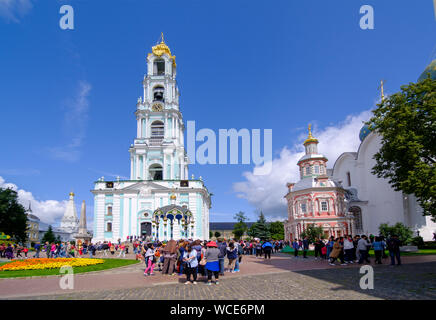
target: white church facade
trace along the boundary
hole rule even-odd
[[[422,215],[422,209],[417,202],[415,195],[408,195],[394,190],[390,185],[386,179],[379,178],[371,173],[371,171],[375,164],[373,157],[381,147],[381,137],[376,133],[369,130],[365,125],[360,132],[360,136],[361,144],[356,152],[345,152],[339,156],[334,165],[332,175],[332,179],[339,182],[342,186],[349,194],[347,207],[349,211],[354,217],[354,229],[357,233],[366,234],[378,234],[379,225],[386,222],[390,225],[400,222],[414,230],[416,235],[418,234],[424,238],[424,241],[431,241],[436,230],[436,223],[431,221],[431,217]]]
[[[94,183],[94,219],[93,242],[125,240],[129,237],[146,237],[150,239],[168,240],[173,239],[198,239],[207,240],[209,236],[209,210],[211,206],[211,196],[201,179],[188,178],[188,160],[184,145],[184,125],[179,106],[179,91],[176,80],[176,62],[162,36],[162,42],[153,47],[147,58],[147,73],[143,81],[143,96],[137,100],[136,113],[137,135],[129,149],[130,157],[130,180],[105,181],[103,177]]]

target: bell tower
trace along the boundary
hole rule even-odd
[[[137,136],[129,150],[130,154],[131,166],[130,180],[183,180],[188,178],[187,158],[184,146],[184,127],[182,115],[179,106],[179,92],[176,80],[176,57],[172,55],[170,50],[165,42],[163,34],[161,34],[160,42],[152,47],[152,52],[147,55],[147,73],[144,77],[143,84],[143,96],[138,99],[135,113],[137,122]]]

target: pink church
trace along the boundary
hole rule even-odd
[[[314,224],[323,228],[326,239],[331,236],[338,237],[347,234],[352,234],[352,215],[347,212],[345,200],[345,190],[338,184],[331,180],[327,173],[327,169],[326,165],[327,159],[324,155],[318,153],[318,140],[312,136],[310,125],[308,138],[304,141],[305,151],[305,155],[299,160],[297,164],[300,168],[300,180],[296,183],[287,183],[288,191],[285,197],[288,205],[288,220],[285,224],[285,240],[290,241],[296,238],[299,239],[302,233],[308,225]]]

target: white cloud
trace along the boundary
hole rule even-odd
[[[272,164],[272,172],[267,175],[255,175],[254,172],[261,169],[256,167],[252,172],[244,172],[243,174],[245,181],[234,183],[233,188],[238,197],[246,199],[252,205],[257,208],[262,210],[269,220],[287,216],[286,200],[283,198],[287,192],[286,184],[289,182],[297,182],[299,179],[299,169],[297,165],[298,160],[304,155],[304,148],[301,142],[307,137],[307,133],[299,135],[298,142],[291,147],[286,146],[282,149],[278,158],[273,159]],[[321,130],[313,129],[312,134],[319,140],[318,151],[323,154],[329,159],[328,166],[331,168],[338,156],[344,152],[356,152],[360,144],[359,133],[364,121],[367,121],[371,116],[371,112],[368,110],[356,115],[348,115],[345,120],[337,125],[329,126]]]
[[[67,200],[62,201],[52,200],[48,200],[42,201],[35,199],[32,193],[23,189],[19,189],[16,184],[11,183],[7,183],[0,175],[0,188],[8,188],[12,189],[16,191],[18,195],[18,199],[19,203],[23,205],[26,209],[29,207],[29,203],[31,204],[32,212],[35,215],[39,217],[42,222],[53,225],[61,219],[65,211]]]
[[[64,127],[71,139],[71,142],[64,146],[60,147],[50,147],[46,149],[53,158],[73,162],[78,161],[81,155],[80,148],[86,136],[86,127],[88,118],[89,104],[88,98],[92,87],[87,81],[81,81],[79,84],[79,89],[77,94],[74,99],[66,103],[67,110],[65,114],[64,123]]]
[[[32,0],[0,0],[0,16],[8,22],[12,22],[19,23],[21,18],[29,12],[33,7]]]

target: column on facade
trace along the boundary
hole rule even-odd
[[[173,179],[174,179],[174,158],[175,158],[173,154],[174,153],[170,154],[170,177],[168,178]]]
[[[139,155],[135,155],[136,159],[136,177],[134,177],[135,180],[139,178],[138,177],[140,176],[140,168]]]
[[[140,138],[141,133],[140,130],[141,125],[140,123],[140,119],[138,116],[137,121],[137,138]]]
[[[164,127],[164,138],[167,139],[168,137],[168,115],[166,112],[165,115],[164,122],[165,120]]]
[[[130,178],[133,179],[134,179],[133,175],[134,167],[133,156],[131,153],[130,158],[131,162],[130,173]]]
[[[167,161],[167,157],[164,151],[163,153],[163,163],[162,172],[162,176],[164,180],[169,179],[167,178],[166,169]]]
[[[179,143],[177,144],[181,144],[180,141],[180,125],[177,117],[175,118],[176,120],[175,119],[176,125],[176,141]]]
[[[150,133],[149,130],[150,124],[149,126],[150,122],[149,116],[147,113],[146,117],[145,130],[145,138],[149,138],[150,137]]]
[[[176,119],[174,115],[172,117],[172,138],[175,139],[176,137],[175,133],[176,129]]]

